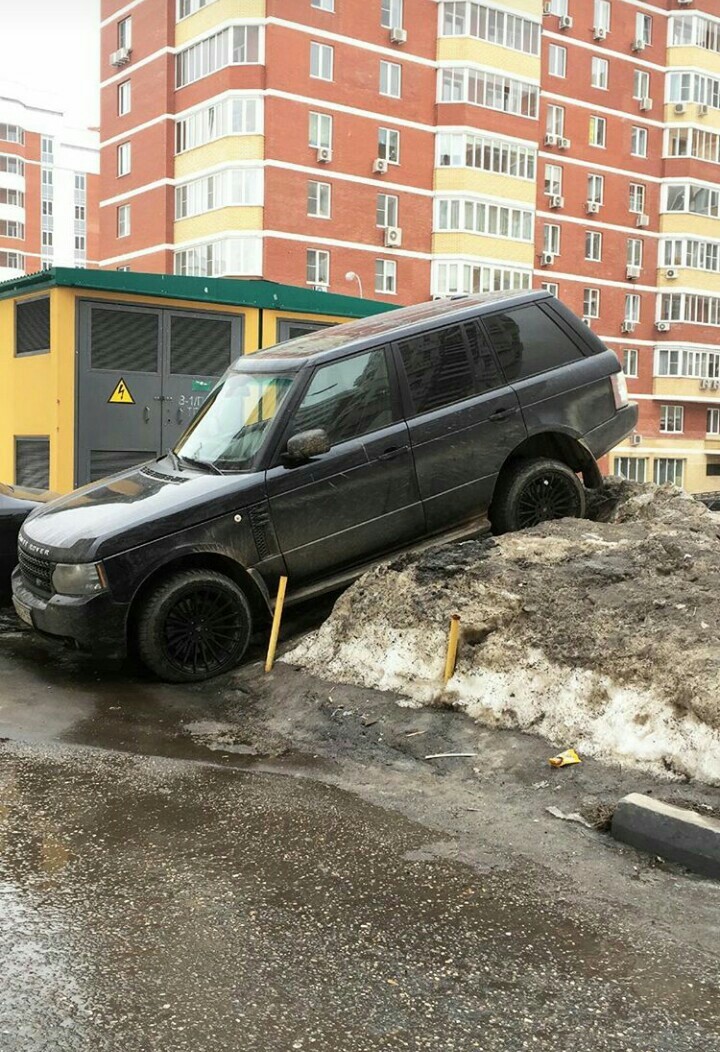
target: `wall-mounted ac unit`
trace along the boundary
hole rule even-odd
[[[126,64],[130,61],[131,52],[131,48],[123,47],[110,54],[110,64],[114,67],[120,67]]]
[[[571,143],[570,139],[564,137],[560,137],[557,144],[560,149],[566,150],[570,148]]]
[[[407,31],[403,28],[399,27],[395,27],[390,30],[390,40],[392,44],[399,45],[405,44],[407,41]]]
[[[568,15],[564,15],[559,18],[559,28],[562,30],[567,30],[572,29],[573,25],[573,18]]]
[[[317,150],[317,161],[320,163],[328,163],[332,161],[332,149],[329,147],[319,147]]]
[[[653,105],[653,101],[651,97],[644,97],[640,100],[639,107],[641,111],[647,111],[651,110]]]
[[[377,158],[373,163],[372,169],[374,174],[386,174],[388,171],[389,163],[386,159],[382,158]]]
[[[634,332],[635,328],[635,322],[628,320],[624,320],[620,326],[621,332],[625,334]]]
[[[664,273],[665,278],[669,280],[673,280],[677,279],[678,275],[678,270],[674,268],[667,268]]]
[[[402,229],[397,227],[386,227],[384,233],[384,241],[385,247],[400,247],[402,244]]]
[[[649,226],[649,215],[642,213],[637,215],[636,222],[636,226],[639,228],[644,228]]]
[[[544,0],[543,5],[543,15],[547,16],[552,14],[552,0]]]
[[[554,134],[550,133],[546,133],[544,140],[544,144],[547,146],[556,146],[558,137]]]
[[[600,41],[605,40],[607,35],[607,31],[604,27],[598,26],[593,29],[593,35],[594,39]]]
[[[635,280],[639,278],[641,274],[641,267],[636,265],[628,265],[626,271],[626,276],[628,280]]]
[[[697,113],[699,117],[707,116],[709,112],[709,105],[706,103],[699,103],[697,109]]]
[[[669,332],[671,327],[669,322],[660,320],[656,323],[656,327],[659,332]]]
[[[701,390],[720,390],[720,379],[716,378],[701,378],[699,386]]]
[[[677,115],[684,115],[687,111],[687,105],[682,102],[677,102],[674,107],[674,113]]]
[[[638,38],[633,41],[631,47],[634,52],[639,52],[644,50],[646,46],[646,42],[642,38]]]
[[[551,195],[549,201],[549,207],[555,209],[559,209],[564,207],[564,197],[560,195]]]
[[[586,203],[586,210],[587,214],[598,214],[600,210],[600,203],[596,201],[588,200]]]
[[[637,433],[633,433],[630,438],[630,442],[632,446],[639,446],[642,441],[642,435]]]
[[[545,267],[548,266],[553,266],[555,258],[555,254],[550,252],[543,252],[540,257],[541,266]]]

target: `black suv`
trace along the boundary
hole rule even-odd
[[[254,627],[267,617],[280,575],[288,575],[288,598],[294,601],[346,583],[378,560],[437,538],[468,537],[489,519],[496,532],[520,529],[547,519],[584,514],[585,490],[602,481],[596,461],[634,429],[638,407],[628,403],[624,377],[616,356],[558,300],[541,291],[497,294],[424,304],[317,332],[238,360],[219,382],[174,450],[157,460],[87,486],[32,513],[21,530],[13,590],[17,614],[38,631],[96,653],[120,658],[132,644],[155,674],[169,681],[200,680],[227,670],[242,658]]]

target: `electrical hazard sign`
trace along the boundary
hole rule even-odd
[[[134,405],[135,401],[124,380],[121,378],[112,393],[108,399],[108,404],[125,404]]]

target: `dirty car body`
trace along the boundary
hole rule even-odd
[[[542,292],[518,292],[429,303],[314,333],[239,360],[225,375],[174,450],[158,460],[85,487],[34,513],[22,528],[13,590],[17,612],[40,632],[99,654],[120,657],[135,640],[146,663],[165,679],[201,679],[230,667],[241,657],[252,630],[266,616],[280,576],[288,575],[290,601],[337,588],[383,557],[443,538],[469,536],[490,519],[498,531],[584,511],[583,487],[600,484],[597,460],[635,427],[638,407],[628,403],[622,371],[616,356],[558,300]]]

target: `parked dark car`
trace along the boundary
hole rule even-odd
[[[496,532],[519,529],[550,518],[584,515],[585,490],[602,481],[596,460],[624,438],[635,426],[638,407],[628,403],[624,377],[616,356],[558,300],[543,292],[498,294],[425,304],[314,333],[239,360],[228,370],[173,451],[158,460],[85,487],[35,512],[22,527],[13,589],[17,614],[41,633],[65,639],[96,654],[122,656],[130,645],[159,677],[172,681],[200,680],[229,669],[242,658],[254,627],[267,617],[280,575],[288,575],[290,601],[336,588],[378,560],[437,538],[468,537],[490,518]]]
[[[45,491],[38,489],[28,489],[0,483],[0,603],[9,602],[11,594],[11,574],[18,562],[18,535],[20,527],[25,519],[32,510],[53,496]]]

